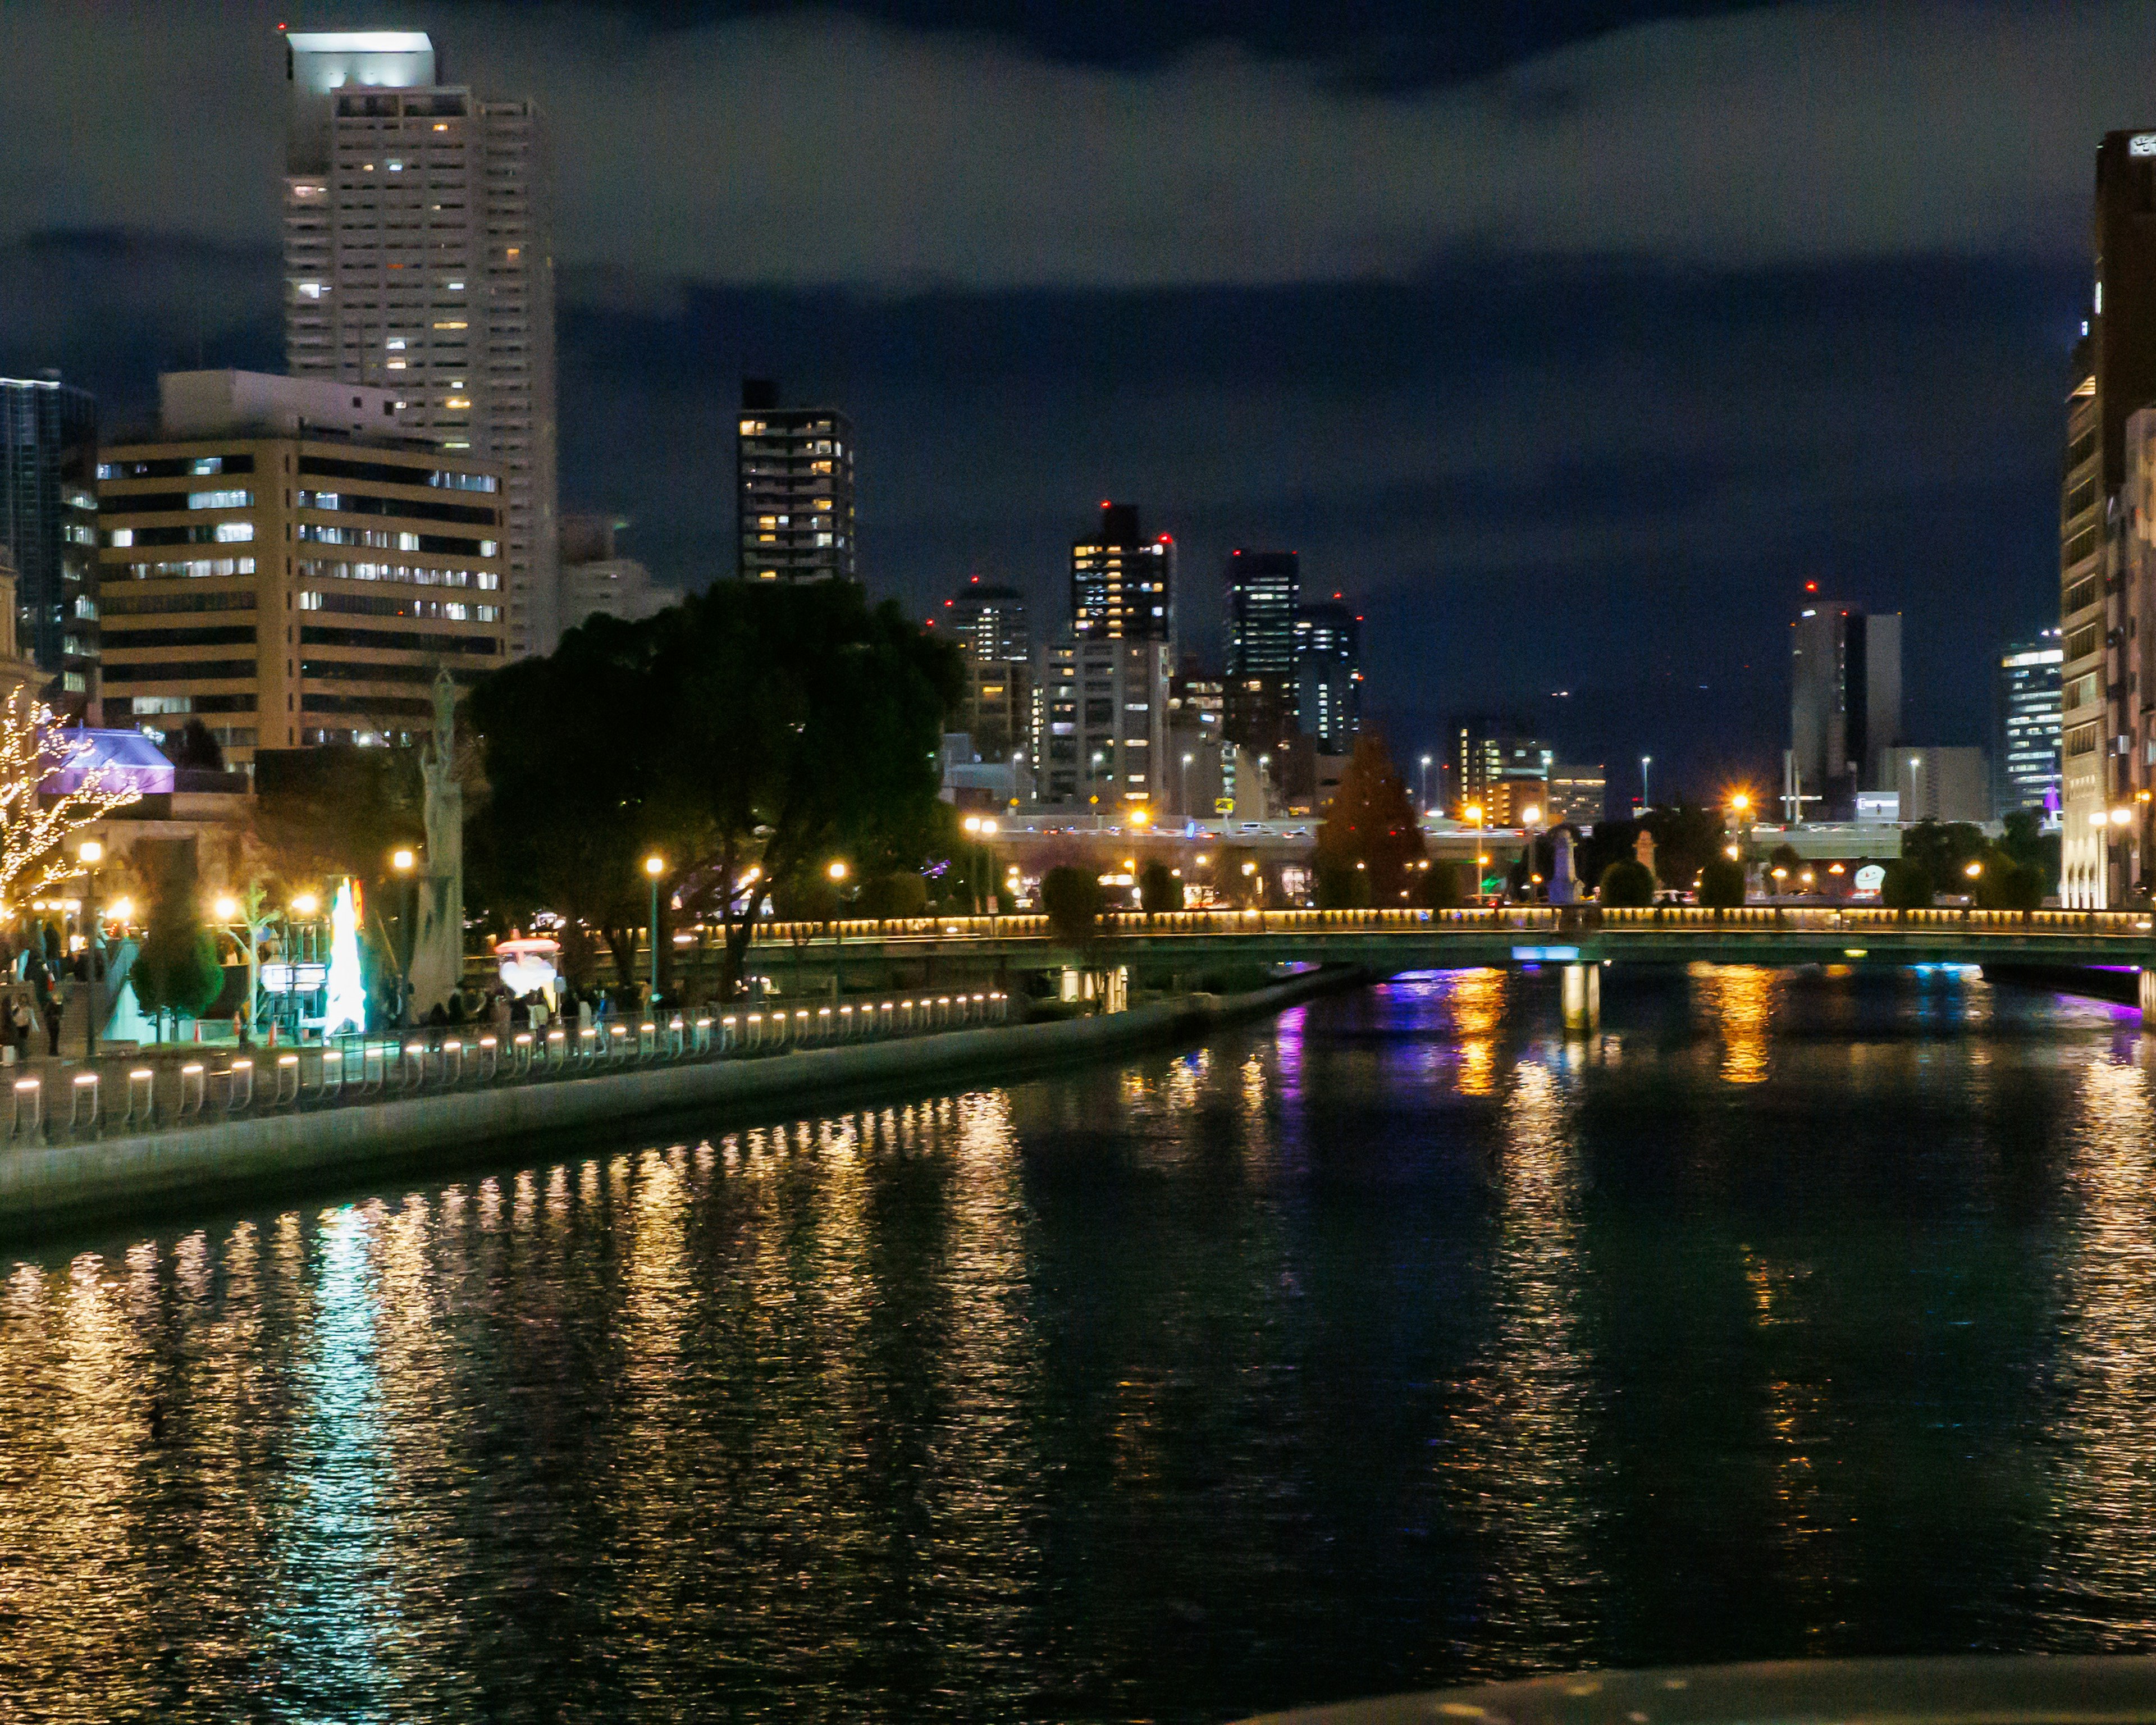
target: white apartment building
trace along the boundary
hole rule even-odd
[[[1169,686],[1174,649],[1166,640],[1067,639],[1040,648],[1035,660],[1032,752],[1038,801],[1103,814],[1126,814],[1141,807],[1155,818],[1169,809]]]
[[[553,264],[548,187],[540,117],[530,100],[480,100],[467,87],[439,85],[431,39],[414,32],[293,32],[285,36],[290,99],[285,217],[287,366],[292,375],[386,388],[398,393],[401,427],[499,465],[503,477],[510,656],[551,652],[560,634]]]

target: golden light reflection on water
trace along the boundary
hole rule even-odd
[[[2062,1602],[2066,1612],[2047,1636],[2048,1644],[2142,1651],[2156,1633],[2156,1110],[2152,1110],[2149,1070],[2126,1056],[2091,1060],[2082,1076],[2064,1193],[2071,1233],[2057,1274],[2061,1346],[2056,1372],[2059,1398],[2050,1434],[2050,1499],[2042,1585]]]
[[[1769,1076],[1770,1030],[1777,973],[1761,967],[1696,965],[1690,967],[1708,1034],[1718,1036],[1722,1044],[1721,1076],[1725,1082],[1740,1085],[1763,1084]]]
[[[1573,1098],[1566,1082],[1542,1064],[1518,1066],[1505,1100],[1488,1296],[1496,1320],[1480,1380],[1487,1387],[1460,1418],[1450,1490],[1466,1496],[1465,1505],[1486,1547],[1476,1659],[1476,1669],[1563,1668],[1589,1662],[1607,1610],[1609,1578],[1595,1551],[1592,1354],[1583,1307],[1587,1267]]]
[[[1496,1089],[1497,1033],[1504,1014],[1507,981],[1506,973],[1495,969],[1459,972],[1452,978],[1449,998],[1457,1049],[1458,1087],[1462,1094],[1480,1096],[1493,1096]]]

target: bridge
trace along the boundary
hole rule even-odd
[[[1093,974],[1132,968],[1191,978],[1222,967],[1298,963],[1353,966],[1376,973],[1527,964],[1564,966],[1567,1022],[1588,1025],[1597,1021],[1603,966],[1699,963],[1762,966],[1958,964],[2140,969],[2143,1019],[2156,1024],[2156,935],[2148,912],[1755,906],[1720,911],[1676,906],[1623,909],[1589,905],[1434,910],[1216,910],[1106,916],[1090,940],[1070,942],[1040,914],[760,925],[751,944],[749,969],[762,975],[916,967],[922,974],[1058,970]]]

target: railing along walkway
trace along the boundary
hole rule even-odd
[[[501,1034],[485,1027],[418,1031],[397,1037],[346,1037],[322,1045],[187,1051],[176,1061],[158,1049],[131,1058],[7,1068],[8,1142],[57,1142],[304,1111],[367,1106],[382,1101],[515,1085],[536,1085],[629,1070],[765,1056],[796,1050],[901,1039],[1007,1023],[1009,999],[1001,991],[932,992],[831,1005],[769,1005],[762,1008]]]

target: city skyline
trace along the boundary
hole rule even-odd
[[[760,69],[814,110],[847,80],[896,65],[932,88],[958,54],[935,8],[850,14],[821,72],[788,20],[572,7],[503,32],[469,8],[440,6],[394,22],[429,30],[458,80],[536,96],[562,164],[563,508],[626,519],[624,548],[675,587],[711,579],[710,494],[726,490],[730,412],[741,375],[782,376],[790,399],[837,402],[860,425],[862,567],[871,585],[924,615],[970,572],[1018,587],[1038,614],[1052,615],[1073,515],[1102,494],[1137,497],[1199,572],[1239,543],[1297,545],[1313,587],[1347,586],[1370,616],[1369,719],[1405,751],[1434,744],[1450,710],[1562,701],[1568,752],[1614,761],[1655,752],[1676,788],[1704,792],[1732,770],[1773,783],[1787,694],[1782,644],[1790,598],[1804,578],[1908,618],[1910,729],[1923,741],[1978,742],[1989,734],[1989,661],[2001,644],[2047,624],[2047,537],[2066,357],[2086,308],[2087,165],[2101,133],[2143,117],[2112,52],[2132,31],[2127,8],[2098,7],[2033,49],[2010,18],[1983,39],[2022,65],[2021,89],[1978,88],[2022,142],[2014,162],[1985,142],[1989,213],[1944,216],[1920,193],[1972,146],[1950,143],[1964,109],[1934,92],[1882,117],[1864,66],[1923,67],[1971,50],[1973,23],[1933,33],[1791,4],[1758,13],[1610,6],[1587,28],[1424,23],[1355,11],[1330,36],[1279,19],[1225,28],[1171,7],[1134,33],[1090,33],[1076,21],[999,23],[973,44],[983,79],[1103,80],[1158,96],[1161,123],[1198,128],[1204,44],[1240,58],[1235,94],[1340,141],[1385,120],[1430,163],[1474,162],[1447,118],[1494,90],[1565,85],[1606,125],[1624,165],[1641,167],[1638,63],[1673,70],[1805,40],[1815,72],[1901,169],[1768,218],[1753,193],[1765,166],[1748,134],[1720,155],[1722,180],[1678,176],[1704,214],[1702,235],[1678,241],[1640,212],[1571,210],[1540,153],[1522,162],[1516,230],[1464,237],[1455,195],[1429,193],[1409,255],[1378,255],[1353,232],[1356,218],[1256,150],[1245,168],[1288,234],[1338,239],[1322,266],[1248,235],[1219,234],[1180,258],[1146,234],[1116,267],[1094,238],[1021,259],[957,256],[940,225],[910,271],[882,232],[841,231],[800,187],[783,237],[690,263],[591,201],[628,144],[593,123],[621,90],[639,90],[628,132],[684,122],[697,105],[681,79],[634,83],[669,57],[721,84]],[[168,163],[131,163],[81,136],[66,172],[43,175],[43,134],[21,145],[31,196],[0,247],[0,372],[32,376],[48,365],[99,394],[110,424],[141,418],[157,372],[203,363],[281,369],[276,181],[283,136],[268,12],[151,20],[95,36],[35,4],[15,15],[30,44],[97,46],[133,107],[161,103],[160,67],[233,96],[216,129],[173,111]],[[1185,640],[1219,639],[1219,596],[1201,574],[1177,599]],[[723,141],[748,184],[776,186],[770,146],[728,131]],[[1831,153],[1795,135],[1786,169],[1839,187]],[[372,22],[326,8],[293,19],[294,28]],[[1712,131],[1696,100],[1675,116],[1695,143]],[[671,197],[730,197],[692,172]],[[1045,211],[1066,193],[1053,172],[1039,180]],[[1060,136],[1043,116],[1029,162]],[[1771,450],[1738,431],[1775,424]]]

